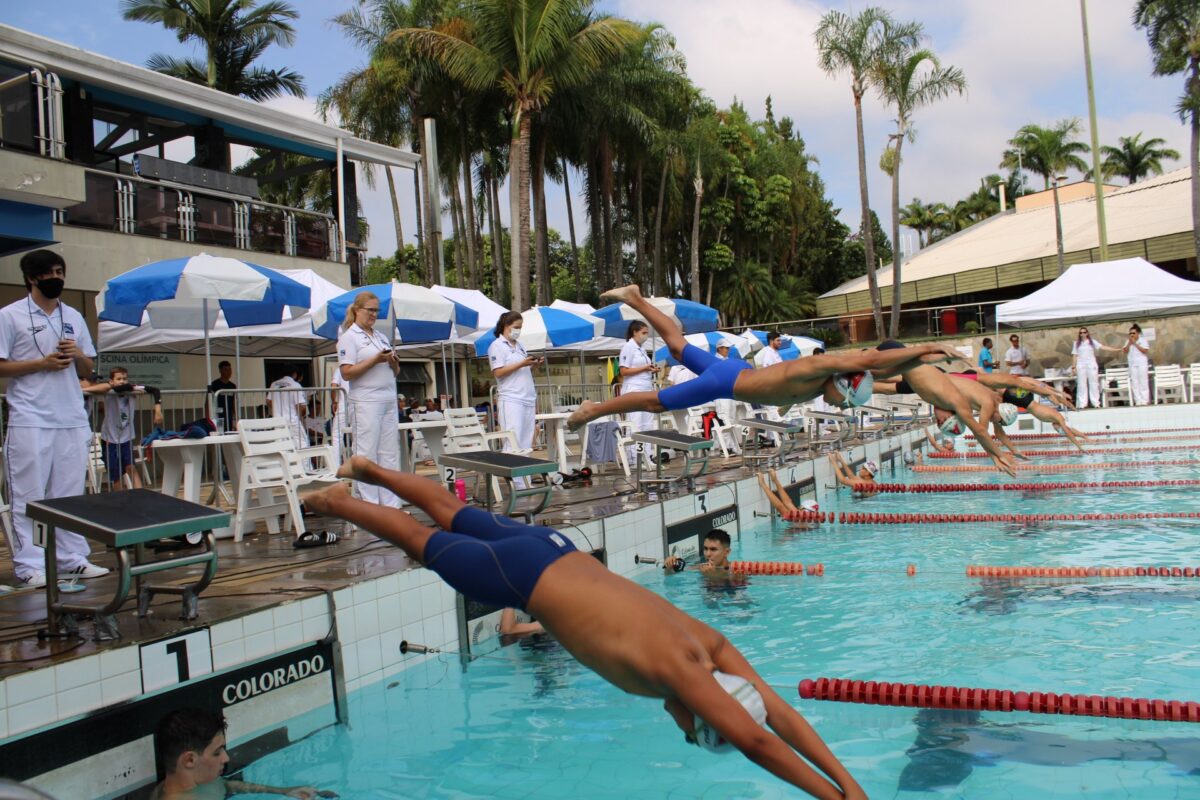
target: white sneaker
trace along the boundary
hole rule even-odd
[[[106,568],[85,561],[81,566],[66,570],[59,570],[59,577],[70,578],[87,579],[99,577],[109,574],[110,570]],[[46,577],[42,575],[43,585]]]
[[[19,588],[37,588],[44,587],[47,582],[45,573],[40,571],[36,571],[22,577],[18,576],[17,581]]]

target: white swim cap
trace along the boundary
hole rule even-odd
[[[957,415],[950,415],[939,427],[940,432],[945,436],[950,437],[956,437],[962,435],[965,427]]]
[[[714,670],[713,676],[723,689],[739,702],[758,725],[762,726],[766,724],[767,714],[762,696],[752,683],[741,677]],[[716,729],[711,727],[698,716],[694,716],[694,736],[696,743],[705,749],[715,753],[726,753],[731,752],[735,749],[719,735]]]
[[[903,460],[906,465],[911,465],[915,463],[915,457],[911,451],[906,451],[903,456]]]
[[[997,409],[1002,425],[1007,426],[1013,424],[1017,419],[1019,415],[1019,410],[1015,405],[1008,403],[1000,403]]]
[[[833,378],[834,386],[842,395],[847,406],[862,406],[868,403],[873,392],[873,375],[869,372],[858,372],[854,373],[838,373]]]
[[[877,463],[873,460],[868,460],[863,464],[863,468],[867,470],[870,474],[873,477],[877,475],[879,471],[879,467]]]
[[[802,510],[810,512],[815,512],[819,511],[819,504],[814,500],[803,500],[801,506]]]

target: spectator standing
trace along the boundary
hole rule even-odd
[[[1101,395],[1099,383],[1099,366],[1096,355],[1102,350],[1119,351],[1119,348],[1110,347],[1094,340],[1085,326],[1078,330],[1077,338],[1072,347],[1072,365],[1075,372],[1077,385],[1076,394],[1076,407],[1080,410],[1089,406],[1101,407]]]
[[[338,341],[339,370],[343,378],[350,382],[348,416],[352,430],[355,453],[392,469],[399,469],[399,439],[396,382],[399,366],[390,338],[374,328],[380,312],[380,299],[369,290],[358,293],[348,309]],[[400,507],[400,500],[388,490],[358,481],[356,488],[360,499],[380,505]]]
[[[66,265],[61,255],[45,249],[27,253],[19,262],[28,296],[0,309],[0,377],[9,378],[6,393],[9,415],[4,450],[13,522],[12,557],[17,580],[23,587],[38,587],[46,585],[44,549],[33,543],[33,526],[25,511],[28,502],[83,494],[89,442],[91,435],[79,380],[92,374],[95,350],[82,314],[59,300],[65,285]],[[56,534],[57,569],[61,577],[94,578],[108,573],[108,569],[89,563],[90,546],[84,537],[58,528]]]
[[[777,331],[770,331],[767,335],[767,346],[761,349],[755,356],[755,364],[757,368],[765,368],[782,362],[782,358],[778,352],[783,344],[783,336]]]
[[[488,349],[489,364],[497,385],[497,404],[499,427],[513,432],[518,453],[532,451],[535,426],[536,404],[537,397],[532,368],[544,362],[539,358],[531,357],[519,341],[523,326],[523,318],[519,312],[509,311],[501,315],[494,328],[495,339]]]
[[[1128,339],[1122,350],[1127,356],[1127,361],[1129,372],[1131,405],[1145,405],[1150,404],[1149,382],[1149,349],[1141,339],[1142,331],[1138,323],[1133,323],[1128,334]]]
[[[984,338],[981,349],[978,356],[977,363],[980,370],[986,373],[991,373],[998,364],[995,360],[992,352],[993,342],[991,338]]]
[[[1005,354],[1005,362],[1009,370],[1009,373],[1013,375],[1029,375],[1030,357],[1028,351],[1021,345],[1019,336],[1014,334],[1009,337],[1010,347]]]
[[[620,352],[618,364],[622,385],[621,394],[644,391],[651,391],[653,387],[652,375],[656,367],[644,350],[644,344],[649,336],[649,325],[643,321],[635,320],[630,323],[627,329],[627,339]],[[655,425],[655,415],[644,411],[626,412],[625,419],[632,433],[652,429]],[[628,449],[628,462],[631,466],[636,463],[637,453],[637,445],[631,445]]]
[[[230,432],[236,430],[237,418],[237,403],[236,396],[231,394],[219,395],[216,402],[214,412],[218,432]],[[219,376],[208,385],[208,394],[215,395],[221,390],[232,391],[237,390],[237,385],[232,381],[233,369],[232,365],[227,359],[218,363]]]
[[[295,366],[288,374],[272,382],[268,388],[266,401],[269,415],[286,421],[291,432],[295,448],[299,450],[310,446],[307,427],[308,397],[301,383],[303,372]]]

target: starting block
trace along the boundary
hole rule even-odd
[[[491,485],[491,478],[495,477],[507,481],[509,497],[505,514],[511,516],[515,511],[517,500],[522,497],[540,497],[537,507],[522,513],[530,517],[541,512],[549,501],[553,486],[550,476],[559,470],[556,462],[509,453],[490,451],[475,451],[466,453],[444,454],[439,459],[440,466],[477,472],[485,476],[484,505],[490,511],[493,503]],[[514,479],[523,477],[531,478],[542,475],[544,485],[520,489],[515,486]]]
[[[744,466],[752,467],[760,463],[782,465],[791,453],[800,443],[799,437],[805,432],[805,425],[799,421],[778,421],[753,418],[738,419],[737,424],[745,428],[747,432],[742,443],[742,461]],[[774,447],[750,447],[756,442],[759,434],[775,434],[778,438],[778,444]]]
[[[694,488],[694,479],[704,474],[707,470],[709,455],[714,443],[710,440],[666,430],[650,430],[632,433],[631,439],[636,443],[637,457],[635,480],[638,493],[643,492],[646,485],[668,485],[681,480],[686,482],[690,490]],[[670,449],[682,452],[684,460],[682,473],[675,476],[664,477],[661,456],[663,449]],[[642,478],[643,461],[641,457],[646,445],[654,447],[656,469],[654,478]]]
[[[125,601],[132,582],[136,582],[139,616],[146,616],[154,594],[176,594],[181,596],[182,610],[181,619],[192,620],[198,616],[199,593],[216,577],[217,557],[212,530],[229,526],[231,514],[150,490],[137,489],[29,502],[26,513],[34,523],[35,542],[44,546],[48,627],[42,635],[52,637],[76,634],[76,614],[94,617],[96,641],[121,638],[114,615]],[[112,599],[102,606],[59,601],[55,530],[60,527],[115,548],[117,560],[117,587]],[[201,531],[203,552],[144,563],[144,543],[161,538],[178,536]],[[143,585],[143,575],[191,565],[204,565],[205,571],[195,583],[182,585]]]

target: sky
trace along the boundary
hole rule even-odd
[[[1025,123],[1050,125],[1063,118],[1080,117],[1088,141],[1086,88],[1079,3],[1074,0],[1006,0],[998,3],[955,0],[879,0],[895,17],[923,22],[927,44],[944,62],[964,70],[969,92],[920,110],[915,114],[916,141],[905,145],[899,201],[954,202],[977,188],[981,177],[995,172],[1008,139]],[[859,210],[854,114],[848,77],[828,77],[818,67],[812,36],[822,14],[831,9],[856,12],[867,4],[807,0],[600,0],[601,8],[639,22],[660,22],[675,36],[693,82],[721,107],[739,99],[755,118],[762,118],[765,98],[771,96],[776,116],[793,118],[844,222],[856,228]],[[1146,36],[1130,24],[1133,0],[1088,0],[1100,143],[1116,145],[1118,136],[1160,137],[1186,157],[1165,167],[1186,167],[1187,131],[1174,111],[1183,77],[1154,78]],[[199,55],[160,27],[121,20],[118,0],[57,0],[53,15],[37,4],[0,0],[0,22],[138,65],[153,53]],[[271,100],[271,106],[315,118],[315,96],[366,59],[329,20],[356,0],[290,0],[300,14],[293,48],[270,48],[259,63],[271,67],[288,66],[304,75],[309,97]],[[894,116],[872,94],[863,103],[871,206],[890,230],[890,179],[877,168]],[[380,174],[373,189],[360,182],[359,200],[371,226],[370,254],[388,255],[396,248],[390,203]],[[564,232],[567,226],[564,192],[550,185],[548,211],[550,226]],[[398,172],[406,236],[413,237],[411,172]],[[915,243],[915,235],[902,233],[906,250]],[[502,199],[503,213],[507,225],[507,201]],[[583,203],[576,197],[577,219]],[[583,186],[576,175],[571,186]]]

